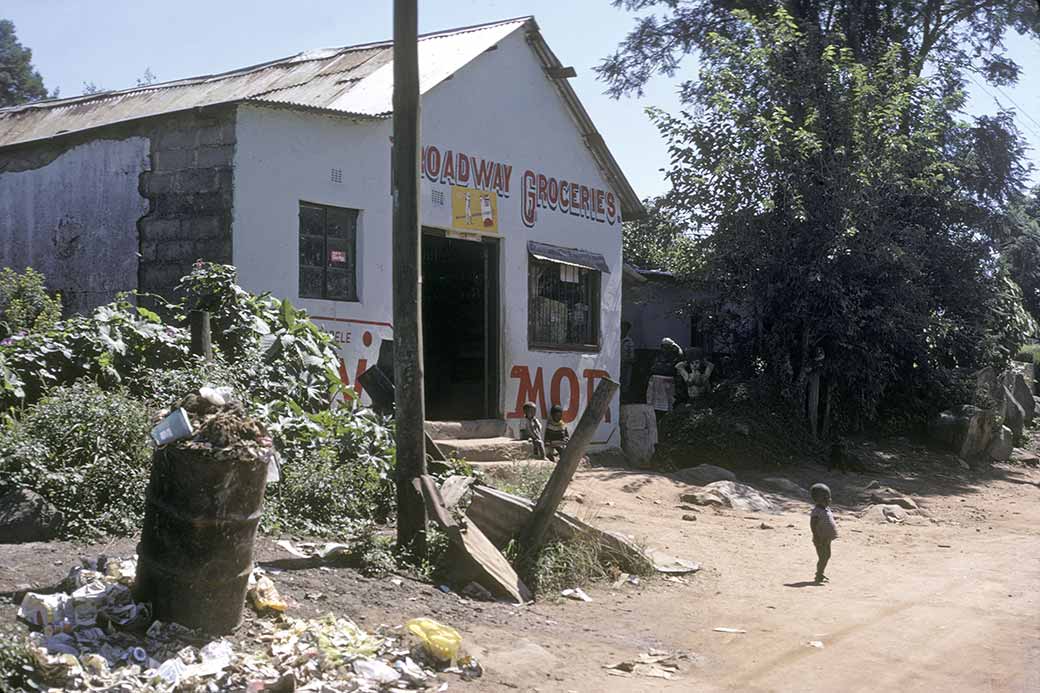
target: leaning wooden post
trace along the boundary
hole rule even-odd
[[[619,387],[618,383],[609,379],[602,379],[598,385],[573,434],[561,454],[560,459],[538,500],[530,522],[522,538],[521,544],[526,551],[533,553],[541,546],[550,523],[583,456],[594,435],[599,424],[603,419]]]
[[[207,361],[212,360],[212,349],[210,319],[210,313],[206,311],[197,310],[193,310],[189,312],[190,338],[191,342],[190,347],[192,353],[201,356]]]

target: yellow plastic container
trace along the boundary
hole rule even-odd
[[[458,655],[462,640],[461,636],[457,630],[428,618],[416,618],[406,623],[407,629],[421,640],[429,653],[437,659],[444,661],[454,661]]]

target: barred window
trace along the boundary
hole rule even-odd
[[[530,257],[529,262],[529,347],[586,351],[598,351],[600,339],[600,272],[572,265]]]
[[[299,297],[304,298],[314,298],[345,301],[357,301],[356,252],[358,210],[299,202]]]

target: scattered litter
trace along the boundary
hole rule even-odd
[[[350,554],[353,549],[349,544],[330,542],[321,544],[306,542],[295,544],[289,540],[279,540],[274,543],[284,549],[292,555],[301,558],[309,559],[316,558],[325,561],[331,561]]]
[[[696,521],[698,517],[694,514],[687,513],[687,514],[682,515],[682,520],[687,521]]]
[[[681,662],[689,657],[684,654],[674,654],[652,649],[647,653],[641,653],[636,660],[630,660],[604,665],[610,675],[628,678],[635,676],[640,676],[670,680],[674,679],[681,669]]]
[[[283,600],[273,582],[265,574],[257,577],[255,573],[250,576],[250,582],[248,587],[247,596],[258,613],[262,613],[266,611],[285,612],[288,607],[287,603]]]
[[[462,639],[458,631],[452,627],[444,625],[432,619],[426,618],[416,618],[406,623],[406,628],[421,640],[427,652],[440,661],[454,662],[457,658]]]
[[[814,648],[818,648],[820,649],[824,648],[824,642],[816,640],[806,642],[806,646]]]
[[[569,588],[561,591],[561,596],[580,601],[586,602],[590,602],[593,600],[580,588]]]
[[[648,558],[652,561],[654,569],[660,573],[678,575],[698,572],[702,568],[697,562],[677,558],[656,549],[648,548],[645,552]]]
[[[621,573],[612,585],[612,588],[617,589],[621,587],[628,580],[630,576],[628,573]]]
[[[404,583],[402,579],[394,577],[396,578],[390,578],[390,582],[397,587],[402,587]]]
[[[734,628],[726,627],[717,627],[713,629],[716,632],[738,634],[745,634],[747,631],[743,629]]]
[[[460,653],[461,637],[456,630],[426,618],[409,622],[408,629],[423,641],[412,650],[393,629],[383,626],[373,635],[349,620],[328,615],[320,619],[298,620],[276,610],[274,618],[257,618],[248,627],[258,632],[242,642],[243,651],[234,651],[230,640],[209,640],[204,634],[174,623],[151,622],[148,605],[133,602],[129,585],[136,571],[136,562],[102,558],[72,569],[63,584],[67,592],[48,595],[27,593],[17,614],[34,628],[28,641],[34,689],[99,690],[125,692],[147,691],[213,693],[225,690],[288,692],[295,690],[334,693],[350,691],[446,690],[437,677],[439,671],[453,672],[468,680],[483,674],[479,661]],[[271,603],[278,595],[266,589],[271,579],[258,570],[250,595],[262,595],[261,603]],[[459,668],[444,669],[449,662]]]
[[[150,434],[156,445],[160,446],[176,442],[192,436],[194,432],[186,411],[182,408],[178,408],[164,418],[151,430]]]

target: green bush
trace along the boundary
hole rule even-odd
[[[0,627],[0,693],[13,693],[36,689],[36,686],[31,684],[31,676],[34,669],[34,660],[30,652],[28,639],[25,630],[20,626],[12,624],[6,624]]]
[[[8,418],[0,444],[0,485],[6,488],[22,486],[35,490],[65,514],[64,537],[93,538],[104,534],[129,535],[138,530],[144,507],[144,492],[148,479],[151,450],[147,435],[151,426],[148,412],[140,402],[119,393],[107,392],[94,383],[80,382],[58,389],[27,409],[18,419]]]
[[[11,268],[3,268],[0,272],[0,340],[22,332],[30,332],[49,328],[61,318],[61,301],[59,295],[51,296],[46,292],[43,275],[30,268],[20,275]]]

